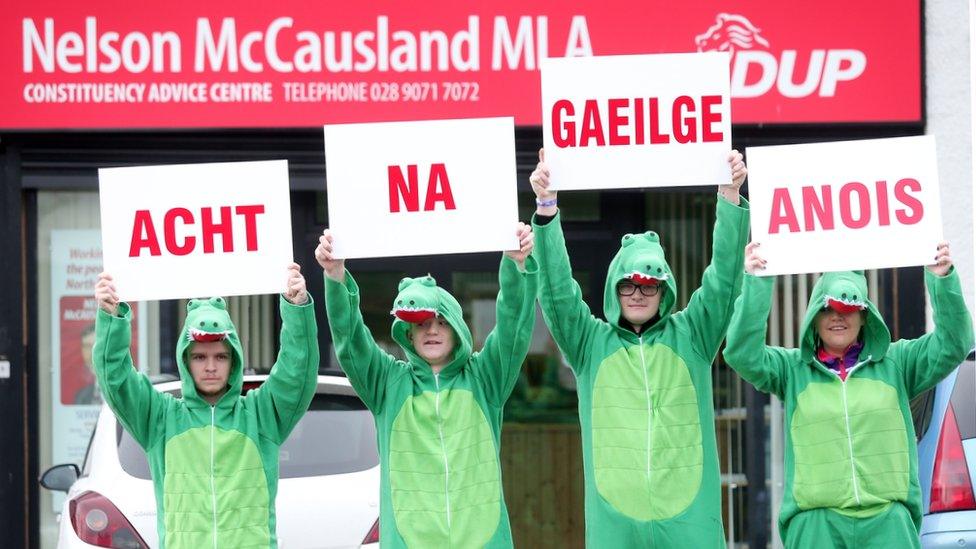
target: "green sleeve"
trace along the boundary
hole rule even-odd
[[[115,414],[120,423],[139,444],[148,451],[162,436],[165,416],[166,397],[155,390],[149,379],[134,368],[130,352],[132,312],[128,304],[120,303],[117,316],[111,315],[99,309],[96,318],[96,338],[93,350],[93,362],[95,374],[103,397]]]
[[[748,203],[740,198],[741,206],[734,205],[719,196],[716,206],[716,221],[713,229],[711,262],[702,275],[702,284],[692,295],[686,308],[675,315],[676,319],[688,323],[692,336],[692,342],[699,355],[710,362],[715,358],[729,325],[734,303],[740,291],[743,272],[744,250],[749,235],[749,216]]]
[[[317,338],[317,328],[312,300],[310,295],[306,304],[297,306],[280,297],[279,308],[281,319],[280,344],[279,353],[268,378],[260,388],[247,394],[246,403],[254,407],[263,433],[280,444],[284,441],[306,411],[316,391],[320,355]]]
[[[557,212],[556,216],[548,223],[540,226],[533,215],[533,230],[535,234],[535,254],[539,263],[539,300],[545,321],[555,341],[575,372],[579,375],[586,363],[591,337],[601,322],[593,316],[584,300],[578,283],[573,279],[571,266],[561,226],[561,215]]]
[[[953,268],[945,277],[938,277],[925,268],[924,277],[932,305],[935,328],[933,332],[913,340],[901,340],[892,344],[889,355],[899,366],[911,399],[937,384],[961,363],[973,347],[974,341],[972,320],[963,298],[959,274]]]
[[[346,270],[344,284],[325,277],[326,309],[333,343],[340,366],[346,374],[352,386],[363,401],[374,414],[379,414],[385,391],[387,380],[395,363],[395,358],[381,349],[376,343],[363,320],[359,306],[360,300],[359,288],[351,274]]]
[[[798,350],[765,345],[767,330],[767,321],[770,311],[774,277],[758,277],[747,274],[743,278],[742,292],[736,301],[726,344],[723,355],[727,363],[745,380],[761,391],[774,394],[782,400],[787,376],[790,368],[799,358]]]
[[[503,407],[512,391],[531,343],[535,317],[535,304],[539,267],[534,257],[530,256],[526,259],[524,272],[520,271],[514,261],[504,256],[499,269],[499,292],[496,301],[496,324],[485,340],[484,348],[472,357],[471,362],[474,374],[483,387],[489,403],[496,407]]]

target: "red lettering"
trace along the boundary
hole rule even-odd
[[[576,146],[576,133],[575,122],[571,119],[565,122],[562,122],[563,113],[572,117],[575,113],[572,103],[568,100],[563,99],[555,102],[553,106],[551,119],[553,140],[556,146],[561,148],[572,147]]]
[[[894,191],[896,200],[911,210],[899,209],[895,211],[896,219],[901,223],[907,225],[916,224],[922,220],[924,213],[924,208],[922,202],[916,198],[908,194],[907,189],[916,192],[921,192],[921,186],[919,182],[912,178],[905,178],[898,181],[895,186]]]
[[[878,204],[879,226],[886,226],[890,225],[890,217],[887,190],[887,184],[885,180],[876,181],[876,195]]]
[[[556,147],[614,146],[648,144],[686,143],[703,142],[720,142],[726,137],[721,125],[726,114],[722,111],[723,97],[719,95],[708,95],[697,97],[684,95],[676,98],[670,103],[670,114],[667,106],[661,105],[659,98],[625,98],[589,99],[582,101],[580,118],[573,118],[576,110],[573,103],[566,99],[557,100],[552,106],[549,131]]]
[[[244,217],[245,223],[246,251],[258,251],[256,223],[256,216],[265,212],[265,205],[244,205],[235,207],[235,213]]]
[[[392,165],[388,167],[389,193],[389,207],[391,213],[396,213],[400,211],[400,201],[401,195],[406,210],[415,212],[419,210],[419,201],[417,165],[408,165],[407,168],[408,173],[406,182],[400,167]]]
[[[635,133],[634,144],[645,144],[645,127],[643,122],[644,118],[644,102],[642,98],[634,98],[634,111]]]
[[[866,186],[859,182],[851,182],[846,184],[841,188],[840,195],[840,206],[841,220],[844,225],[853,229],[858,229],[867,226],[870,222],[871,216],[870,193]],[[859,216],[855,219],[851,201],[852,195],[856,193],[858,197]]]
[[[619,114],[620,109],[628,106],[629,100],[621,98],[619,99],[610,99],[608,102],[609,112],[609,143],[611,146],[618,145],[630,145],[630,140],[628,135],[619,135],[620,126],[626,126],[628,123],[628,116]]]
[[[182,220],[184,224],[194,224],[194,219],[193,214],[188,210],[184,208],[175,208],[170,210],[165,214],[164,221],[164,234],[166,247],[169,252],[174,255],[181,256],[186,255],[192,252],[195,246],[195,236],[186,236],[182,245],[178,244],[176,238],[176,219]]]
[[[697,131],[694,117],[695,107],[694,100],[688,96],[680,96],[673,102],[672,113],[674,134],[676,142],[681,143],[687,143],[697,141]],[[683,111],[687,111],[688,115],[684,115]]]
[[[651,144],[664,144],[670,142],[670,136],[667,134],[663,134],[659,133],[660,117],[659,118],[658,102],[658,98],[649,98],[649,114],[650,132]]]
[[[427,193],[424,207],[425,211],[434,211],[436,202],[443,202],[446,210],[455,210],[455,205],[445,165],[442,163],[436,163],[431,166],[431,170],[428,182]]]
[[[786,188],[777,188],[773,190],[772,209],[770,219],[769,234],[778,234],[781,225],[786,225],[791,233],[799,232],[800,228],[790,195]]]
[[[161,251],[156,234],[150,212],[149,210],[136,210],[134,219],[132,237],[131,236],[129,257],[139,257],[143,248],[148,248],[149,252],[151,256],[157,256],[161,255]]]
[[[829,185],[823,185],[821,188],[821,193],[819,201],[814,187],[810,186],[806,186],[802,188],[802,200],[804,208],[804,227],[805,231],[811,231],[815,230],[814,221],[814,216],[818,220],[823,230],[830,230],[834,229],[834,223],[831,193],[831,189]]]
[[[722,117],[721,112],[716,112],[712,109],[717,105],[721,105],[723,98],[719,95],[710,95],[701,97],[702,142],[720,142],[724,139],[721,131],[717,132],[712,131],[713,124],[721,123]]]
[[[202,208],[201,216],[202,230],[202,237],[204,248],[204,253],[214,253],[214,237],[218,233],[221,237],[224,252],[233,252],[233,226],[231,210],[229,206],[220,207],[221,223],[215,223],[212,214],[212,208],[208,207]]]
[[[582,126],[579,143],[580,146],[588,146],[589,139],[595,139],[597,146],[606,146],[598,104],[596,100],[586,100],[584,107]]]

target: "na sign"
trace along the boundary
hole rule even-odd
[[[120,297],[127,301],[276,293],[286,290],[287,267],[292,261],[291,221],[287,161],[271,161],[155,166],[99,169],[99,181],[104,268],[115,280]]]
[[[935,140],[933,136],[912,137],[748,148],[747,152],[752,239],[760,244],[760,253],[767,261],[767,268],[759,274],[770,275],[911,266],[932,264],[938,244],[943,238]]]
[[[513,250],[519,248],[516,233],[518,218],[513,117],[384,123],[328,125],[324,127],[329,223],[334,236],[334,255],[343,258],[383,257]]]

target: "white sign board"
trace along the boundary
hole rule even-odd
[[[500,118],[330,125],[324,127],[329,224],[334,236],[334,254],[342,258],[382,257],[512,250],[518,248],[517,230],[518,212],[513,117]]]
[[[125,301],[275,293],[286,290],[288,264],[292,262],[292,240],[287,161],[262,161],[99,169],[99,178],[104,269],[114,277],[120,297]]]
[[[559,58],[549,58],[541,60],[543,137],[553,190],[711,185],[729,184],[731,175],[727,160],[731,145],[729,57],[728,53],[705,53]]]
[[[935,140],[932,136],[913,137],[749,148],[747,152],[749,176],[752,240],[760,243],[760,254],[769,262],[761,275],[771,275],[926,265],[933,264],[937,246],[943,237]]]

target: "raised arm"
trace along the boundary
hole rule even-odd
[[[316,391],[318,370],[320,357],[317,336],[317,328],[312,299],[307,293],[305,280],[298,264],[292,263],[288,269],[287,291],[279,298],[279,309],[282,321],[279,353],[266,382],[259,389],[247,393],[246,402],[254,407],[263,432],[280,443],[284,441],[306,411]]]
[[[480,381],[491,404],[499,408],[503,406],[513,390],[531,342],[535,318],[535,301],[537,293],[538,264],[531,254],[533,246],[533,234],[530,227],[520,222],[518,231],[520,250],[513,252],[506,252],[499,267],[499,292],[496,301],[496,324],[486,339],[483,349],[472,357],[472,365],[475,375]]]
[[[754,273],[766,263],[756,252],[757,244],[751,242],[746,249],[746,274],[743,279],[741,295],[736,300],[723,356],[728,364],[745,380],[761,391],[783,398],[785,382],[790,366],[798,360],[799,350],[766,346],[768,316],[770,312],[774,277],[757,277]]]
[[[536,196],[537,209],[532,221],[536,246],[535,256],[539,263],[539,300],[547,326],[558,346],[575,372],[579,374],[586,362],[590,336],[600,323],[593,315],[583,299],[581,289],[572,276],[572,270],[561,226],[561,221],[557,204],[557,192],[549,190],[549,171],[544,159],[544,151],[540,149],[539,155],[540,161],[529,179]]]
[[[343,260],[334,258],[332,254],[333,236],[327,228],[324,232],[314,255],[324,270],[325,282],[326,309],[333,342],[339,363],[358,395],[374,414],[380,413],[387,381],[395,362],[395,358],[381,349],[376,343],[364,322],[361,313],[359,288],[352,276],[345,269]]]
[[[959,276],[952,265],[948,244],[944,242],[938,246],[935,265],[926,268],[924,276],[933,309],[934,331],[914,340],[901,340],[893,344],[889,353],[902,370],[906,386],[912,398],[937,384],[963,361],[974,345],[972,320],[964,301]]]
[[[120,302],[111,276],[106,273],[101,273],[95,289],[95,298],[99,307],[96,318],[96,338],[93,350],[94,371],[103,396],[121,424],[144,449],[149,450],[161,437],[163,432],[166,398],[154,389],[148,378],[135,370],[130,352],[132,312],[128,304]]]
[[[744,181],[747,172],[740,153],[733,150],[728,158],[732,176],[732,184],[719,186],[719,196],[716,206],[716,220],[713,230],[711,263],[703,273],[701,286],[693,293],[686,308],[674,316],[687,322],[693,335],[693,342],[700,355],[710,360],[714,359],[728,328],[735,300],[739,293],[742,279],[743,249],[748,239],[749,227],[749,217],[748,204],[739,197],[739,189]]]

